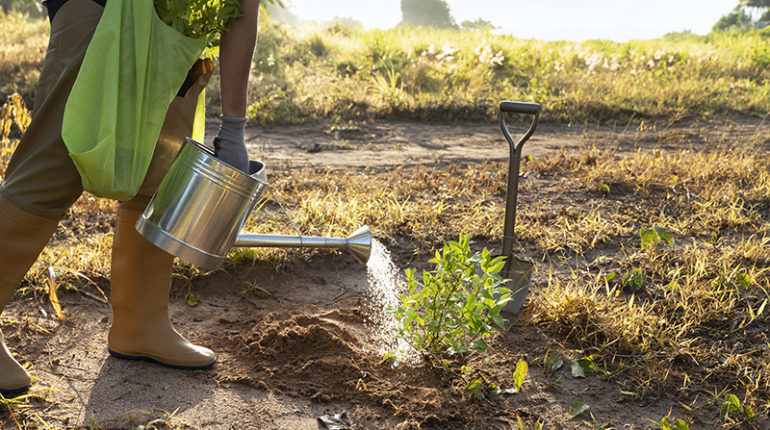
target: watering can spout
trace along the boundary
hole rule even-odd
[[[366,264],[369,258],[371,252],[372,236],[368,226],[363,226],[346,238],[341,238],[306,236],[270,235],[263,234],[243,233],[239,233],[233,246],[236,247],[278,247],[282,248],[301,247],[342,249],[346,250],[352,254],[361,264]]]
[[[361,263],[365,265],[368,261],[371,253],[372,241],[372,236],[368,226],[363,226],[357,230],[347,238],[347,245],[346,249]]]

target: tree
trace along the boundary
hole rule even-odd
[[[747,31],[753,28],[758,28],[770,21],[770,0],[739,0],[738,5],[728,14],[723,16],[713,27],[711,31],[737,30],[742,31]]]
[[[492,24],[492,22],[481,18],[477,18],[477,19],[473,21],[469,20],[465,20],[460,24],[461,28],[469,30],[492,30],[496,28],[496,26]]]
[[[25,13],[35,16],[43,16],[44,9],[39,0],[1,0],[0,5],[3,13],[7,14],[13,11]]]
[[[750,14],[748,14],[742,7],[736,7],[732,12],[721,17],[713,27],[711,31],[719,31],[734,30],[747,31],[753,27],[753,20]]]
[[[770,22],[770,0],[741,0],[741,5],[748,8],[754,8],[757,12],[757,14],[762,14],[755,23],[755,24],[764,22],[766,24]]]
[[[770,8],[770,0],[741,0],[740,5],[743,6],[747,7],[764,8]]]
[[[403,22],[416,26],[423,27],[446,28],[457,28],[457,24],[451,15],[449,7],[445,0],[401,0],[401,6]]]

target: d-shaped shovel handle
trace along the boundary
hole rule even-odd
[[[507,101],[500,102],[500,109],[499,120],[501,129],[510,146],[510,150],[508,176],[508,183],[506,199],[506,206],[502,253],[510,263],[512,258],[518,189],[518,181],[522,147],[525,142],[531,137],[537,127],[540,111],[540,105],[536,103]],[[511,113],[530,114],[534,116],[528,130],[522,138],[516,143],[508,130],[505,119],[507,113]]]
[[[511,148],[511,157],[515,151],[520,155],[522,146],[533,134],[538,124],[540,111],[540,104],[525,102],[504,101],[500,103],[500,117],[499,117],[501,129]],[[518,143],[515,143],[513,138],[509,132],[505,120],[505,113],[514,113],[535,115],[528,130]]]

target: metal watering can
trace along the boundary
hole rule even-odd
[[[307,247],[345,249],[365,265],[370,256],[372,237],[368,226],[362,227],[347,238],[334,238],[306,236],[265,235],[239,232],[268,183],[265,166],[262,162],[251,160],[248,175],[215,158],[212,150],[193,140],[188,138],[172,164],[148,206],[137,222],[136,228],[147,240],[174,256],[207,269],[216,269],[221,267],[231,247]]]

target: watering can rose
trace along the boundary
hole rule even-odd
[[[162,21],[184,35],[191,38],[205,38],[210,41],[216,40],[221,33],[226,30],[231,20],[240,17],[242,13],[242,8],[239,0],[154,0],[155,9]]]

